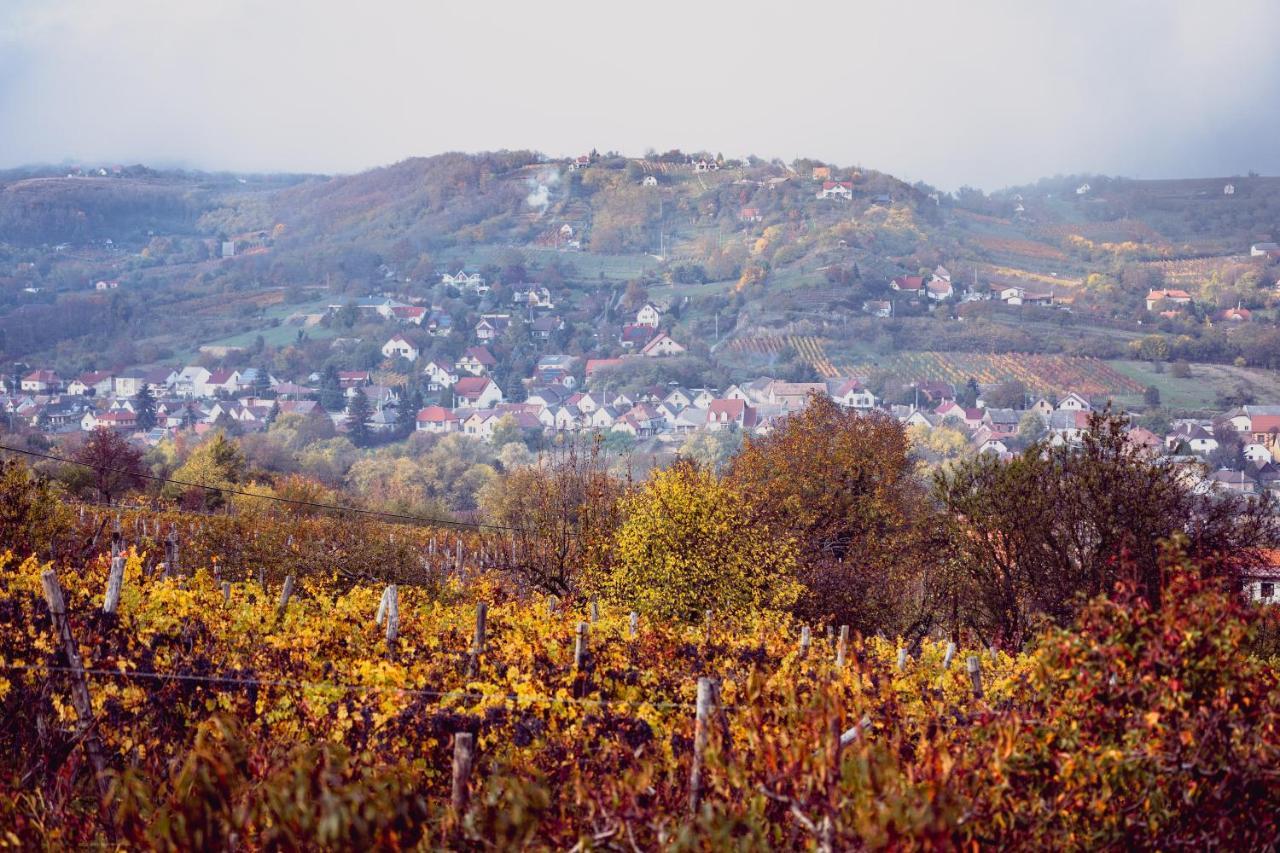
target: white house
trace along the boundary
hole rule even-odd
[[[1089,401],[1075,392],[1071,392],[1060,399],[1057,404],[1056,409],[1059,410],[1091,412],[1093,408]]]
[[[488,408],[502,402],[504,398],[501,389],[489,377],[462,377],[453,386],[453,392],[457,406],[465,406],[471,408]]]
[[[396,334],[382,346],[381,351],[384,357],[389,359],[398,358],[403,358],[411,362],[416,361],[419,356],[419,349],[402,335]]]
[[[427,390],[432,392],[451,387],[459,378],[456,371],[450,369],[448,365],[437,360],[432,360],[423,368],[423,373],[427,380]]]
[[[823,181],[822,189],[817,194],[817,198],[827,200],[834,200],[847,201],[852,199],[853,193],[853,183],[850,181],[829,181]]]
[[[648,357],[658,357],[676,355],[684,353],[686,349],[664,332],[659,332],[641,349],[641,354]]]
[[[657,186],[658,182],[656,176],[652,175],[648,175],[643,178],[642,183],[643,186],[650,187]]]
[[[657,328],[661,319],[661,311],[653,304],[647,303],[637,312],[635,325]]]

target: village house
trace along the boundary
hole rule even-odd
[[[114,377],[109,371],[94,371],[85,373],[68,383],[67,392],[74,395],[95,396],[106,396],[114,391]]]
[[[839,181],[827,180],[822,183],[822,188],[817,194],[817,198],[827,200],[832,200],[847,201],[852,199],[853,193],[853,185],[852,181]]]
[[[862,302],[862,310],[866,313],[875,317],[888,318],[892,316],[892,302],[885,300],[870,300]]]
[[[657,306],[652,303],[646,303],[637,312],[634,326],[657,328],[661,321],[662,312]]]
[[[91,410],[84,413],[80,422],[82,431],[90,431],[100,428],[107,429],[118,432],[128,432],[136,428],[136,417],[133,412],[126,410],[111,411],[98,413]]]
[[[451,387],[458,379],[458,373],[442,361],[433,359],[427,363],[423,370],[426,381],[427,391],[432,392],[437,392]]]
[[[402,335],[396,334],[387,341],[381,348],[382,355],[388,359],[403,358],[412,363],[418,359],[420,352],[416,346]]]
[[[456,408],[464,406],[478,409],[489,408],[503,401],[504,397],[500,388],[489,377],[479,376],[460,377],[452,388]]]
[[[1166,436],[1165,443],[1168,450],[1173,451],[1185,444],[1191,452],[1200,455],[1207,455],[1218,448],[1219,443],[1207,429],[1200,425],[1193,422],[1184,422],[1179,424]]]
[[[479,346],[471,346],[466,349],[455,365],[460,373],[467,373],[473,376],[482,376],[497,366],[497,361],[487,347]]]
[[[924,286],[924,280],[923,276],[915,275],[896,276],[890,281],[889,288],[894,291],[914,295],[919,294]]]
[[[22,377],[20,381],[20,387],[22,391],[31,393],[42,394],[50,393],[59,390],[61,382],[58,375],[55,371],[46,369],[37,369]]]
[[[440,280],[442,284],[460,289],[467,289],[479,292],[487,292],[486,279],[478,273],[474,272],[469,273],[464,270],[460,270],[455,274],[443,273]]]
[[[458,416],[443,406],[433,405],[425,407],[419,411],[416,417],[415,429],[420,432],[435,433],[445,433],[458,431],[460,422]]]
[[[528,326],[531,337],[538,340],[549,340],[557,332],[565,329],[565,323],[560,317],[548,314],[536,318]]]
[[[829,395],[836,404],[846,409],[864,412],[874,409],[876,404],[874,395],[862,386],[858,379],[836,379],[827,381]]]
[[[555,306],[549,289],[543,286],[529,284],[531,285],[517,285],[512,292],[512,303],[518,305],[536,309],[553,309]]]
[[[753,207],[742,207],[739,213],[739,220],[746,223],[755,223],[762,222],[764,217],[760,209]]]
[[[655,175],[646,175],[642,180],[642,185],[648,187],[654,187],[658,185],[658,181]]]
[[[474,333],[477,340],[483,343],[494,340],[503,334],[511,323],[511,317],[507,314],[484,314],[474,327]]]
[[[658,332],[641,350],[641,355],[649,357],[662,357],[682,354],[686,351],[685,347],[678,343],[665,332]]]
[[[1191,296],[1185,290],[1177,289],[1151,289],[1146,297],[1146,307],[1148,311],[1153,311],[1157,305],[1163,302],[1180,306],[1189,304],[1193,301]]]
[[[427,309],[422,306],[405,305],[396,307],[392,309],[393,318],[398,322],[405,324],[422,325],[423,322],[427,315]]]
[[[1093,407],[1087,399],[1075,392],[1071,392],[1060,398],[1055,408],[1058,410],[1063,410],[1087,412],[1093,412]]]
[[[739,430],[752,429],[756,424],[756,410],[741,400],[730,399],[712,401],[706,413],[705,427],[708,431]]]

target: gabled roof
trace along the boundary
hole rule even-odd
[[[497,364],[496,358],[492,354],[485,346],[472,346],[467,348],[464,352],[461,360],[473,360],[481,365],[492,366]]]
[[[458,416],[448,409],[442,406],[436,405],[431,405],[420,410],[417,415],[416,420],[421,423],[442,423],[459,420]]]

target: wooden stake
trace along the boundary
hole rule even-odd
[[[690,778],[689,809],[691,814],[697,814],[702,800],[704,780],[704,758],[709,739],[710,721],[714,703],[714,689],[712,678],[700,677],[697,683],[697,693],[693,755]]]
[[[95,775],[95,779],[101,798],[105,799],[109,791],[109,781],[107,777],[107,763],[104,751],[95,731],[92,704],[78,647],[70,631],[64,597],[55,570],[49,569],[41,574],[43,591],[53,624],[53,630],[57,641],[61,642],[70,674],[72,703],[77,715],[77,728]]]
[[[124,556],[116,555],[112,559],[103,606],[103,612],[107,614],[115,613],[118,605],[122,585],[124,568]]]
[[[474,761],[474,736],[467,732],[459,732],[454,735],[454,748],[452,770],[452,780],[451,803],[455,819],[460,822],[465,814],[469,798],[469,781]]]
[[[231,586],[230,582],[223,581],[221,585],[222,592],[225,606],[230,604]]]
[[[899,647],[897,651],[897,660],[896,664],[899,671],[905,670],[907,661],[907,649],[904,647]]]
[[[637,638],[639,617],[637,612],[633,611],[629,613],[629,638],[633,639]]]
[[[944,670],[948,670],[954,658],[956,651],[956,644],[953,642],[948,642],[944,656],[943,667]]]
[[[592,599],[590,603],[590,621],[593,625],[598,622],[600,617],[600,613],[598,599]]]
[[[476,610],[475,625],[472,648],[468,664],[468,677],[474,677],[478,675],[480,666],[480,661],[485,649],[486,642],[487,602],[478,602]]]
[[[382,626],[387,611],[388,603],[391,588],[389,585],[384,588],[375,618],[375,626]]]
[[[842,668],[846,663],[848,639],[849,635],[849,625],[842,625],[839,631],[836,656],[836,666]]]
[[[285,612],[287,605],[293,594],[295,582],[295,575],[289,574],[285,579],[278,603],[276,617],[278,619],[282,618]]]
[[[588,649],[588,623],[581,621],[577,623],[574,656],[574,669],[580,671],[583,669],[585,659]]]
[[[387,587],[386,594],[387,603],[386,614],[386,631],[385,635],[389,653],[394,653],[395,645],[397,640],[400,620],[398,602],[398,587],[394,584]]]
[[[801,659],[807,655],[811,642],[811,631],[809,626],[805,624],[802,629],[799,647],[800,655]]]
[[[972,682],[974,699],[982,699],[984,694],[983,689],[980,657],[976,655],[970,655],[967,659],[967,669]]]

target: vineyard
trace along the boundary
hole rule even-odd
[[[20,463],[0,459],[0,845],[26,849],[697,849],[1012,848],[1185,847],[1210,836],[1252,850],[1277,843],[1275,822],[1252,819],[1280,808],[1280,681],[1271,659],[1280,647],[1280,625],[1229,588],[1220,561],[1178,539],[1148,551],[1162,582],[1162,603],[1127,579],[1143,576],[1129,551],[1101,560],[1113,591],[1054,619],[1021,603],[1012,622],[974,605],[959,616],[951,603],[984,595],[986,584],[937,586],[930,563],[964,567],[989,541],[929,512],[898,425],[816,401],[768,439],[745,447],[728,476],[680,462],[625,490],[571,459],[554,471],[508,471],[511,499],[533,497],[526,513],[465,525],[268,493],[246,482],[218,510],[182,511],[155,495],[106,508],[82,504]],[[1078,476],[1064,448],[1002,464],[1026,481],[997,510],[1023,517],[1114,518],[1058,499]],[[1117,417],[1096,426],[1114,461],[1092,461],[1103,489],[1131,489],[1117,474],[1137,468],[1145,498],[1154,476],[1175,476],[1125,450]],[[937,499],[960,500],[955,516],[990,524],[990,498],[964,484]],[[831,535],[858,537],[856,568],[826,556]],[[1168,520],[1178,505],[1135,502],[1133,517]],[[838,611],[830,607],[850,586],[860,592]],[[786,494],[816,495],[814,513]],[[584,522],[564,521],[562,494]],[[875,517],[868,534],[843,519]],[[873,478],[862,498],[845,484]],[[926,598],[942,610],[918,622]],[[771,520],[762,509],[792,504]],[[1039,521],[1016,535],[1042,535]]]
[[[875,360],[836,364],[827,356],[822,338],[811,336],[755,336],[733,340],[729,345],[729,351],[763,356],[778,355],[790,346],[824,378],[843,376],[863,377],[879,372],[906,382],[921,381],[940,381],[959,386],[973,378],[981,385],[992,385],[1011,380],[1021,381],[1031,393],[1058,396],[1071,392],[1097,397],[1141,394],[1145,386],[1098,359],[1090,357],[1035,354],[1005,354],[999,355],[972,353],[901,352]]]
[[[9,769],[64,779],[45,798],[7,791],[0,812],[10,844],[88,846],[118,834],[137,846],[175,848],[360,846],[581,845],[622,849],[734,845],[761,848],[1063,843],[1110,844],[1140,833],[1187,832],[1202,807],[1262,814],[1276,788],[1240,781],[1277,757],[1258,742],[1223,742],[1219,731],[1252,731],[1274,711],[1275,674],[1243,665],[1228,604],[1208,592],[1179,597],[1189,611],[1163,616],[1114,608],[1095,612],[1092,636],[1063,635],[1029,656],[964,652],[927,640],[915,648],[799,626],[779,614],[687,626],[644,620],[591,603],[508,597],[490,577],[457,575],[440,589],[341,584],[321,574],[261,585],[253,576],[222,581],[215,565],[166,578],[145,572],[146,555],[128,550],[114,589],[106,557],[71,572],[7,556],[0,567],[0,693]],[[1217,640],[1186,621],[1208,606],[1228,622]],[[1164,679],[1131,681],[1128,659],[1166,666]],[[1247,821],[1231,829],[1244,840],[1273,838],[1269,821]],[[1217,774],[1217,784],[1186,788],[1170,763],[1192,774]],[[103,812],[84,788],[67,787],[78,775],[101,782]],[[59,631],[74,644],[82,672],[62,653]],[[1217,723],[1196,722],[1201,702],[1216,709]],[[1093,809],[1098,784],[1111,790],[1107,809]]]
[[[961,385],[973,378],[981,385],[991,385],[1010,380],[1021,381],[1032,394],[1058,395],[1073,392],[1089,396],[1119,395],[1141,393],[1144,386],[1096,358],[1058,355],[904,352],[885,357],[873,363],[860,363],[848,368],[853,375],[864,375],[878,370],[906,381],[932,380]]]

